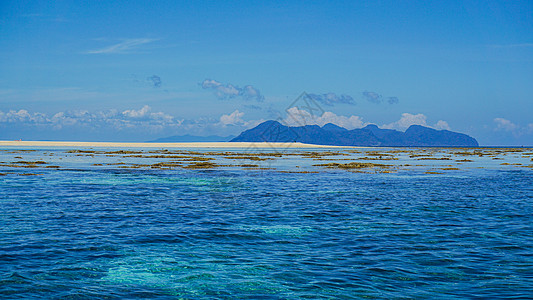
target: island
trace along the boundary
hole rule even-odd
[[[381,129],[377,126],[372,124],[362,128],[351,130],[329,123],[321,127],[317,125],[309,125],[292,127],[281,124],[280,122],[271,120],[272,121],[266,121],[251,129],[245,131],[230,141],[233,142],[275,142],[280,143],[299,142],[308,144],[341,146],[402,147],[478,147],[479,145],[476,139],[465,134],[444,130],[438,130],[418,125],[412,125],[404,132],[391,129]]]

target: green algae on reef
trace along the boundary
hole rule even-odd
[[[421,158],[417,158],[417,160],[452,160],[448,157],[419,157]]]
[[[312,165],[315,166],[320,166],[328,168],[352,169],[375,168],[375,167],[386,168],[391,167],[391,165],[378,164],[370,163],[351,162],[349,163],[344,163],[346,164],[340,163],[336,163],[318,164]]]
[[[181,167],[182,165],[181,163],[175,162],[159,162],[161,163],[156,163],[149,166],[152,168],[170,167]]]
[[[0,166],[18,168],[35,168],[44,167],[41,165],[47,164],[46,162],[42,161],[13,161],[15,162],[7,163],[1,163]]]
[[[372,157],[360,157],[356,159],[363,160],[398,160],[398,158],[391,156],[376,156]]]
[[[12,164],[25,164],[29,165],[38,164],[46,164],[46,162],[42,161],[14,161],[16,162],[12,162]]]
[[[185,166],[182,168],[191,169],[208,169],[213,168],[219,166],[219,165],[209,162],[196,162],[196,163]]]
[[[239,164],[241,165],[237,165],[235,166],[246,168],[257,168],[260,166],[256,164]]]
[[[303,174],[316,173],[320,173],[317,171],[292,171],[282,170],[277,172],[284,173],[288,173],[295,174],[299,173]]]
[[[237,160],[248,160],[259,161],[263,161],[268,160],[273,158],[268,158],[256,156],[227,156],[223,158]]]

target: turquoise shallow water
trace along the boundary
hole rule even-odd
[[[275,170],[212,169],[208,170],[167,170],[100,168],[69,161],[71,169],[16,169],[0,167],[0,188],[0,298],[65,298],[70,299],[177,298],[323,299],[392,298],[488,298],[528,299],[533,296],[533,174],[530,169],[501,167],[435,175],[417,172],[365,174],[327,169],[318,173],[281,173]],[[19,176],[31,171],[39,176]],[[41,152],[24,156],[42,157]]]

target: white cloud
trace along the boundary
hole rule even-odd
[[[130,109],[119,111],[115,109],[100,111],[90,111],[82,110],[62,111],[47,115],[42,113],[32,113],[24,109],[5,112],[0,111],[0,133],[5,132],[4,128],[9,128],[11,132],[47,132],[47,134],[59,134],[63,132],[81,132],[104,133],[108,136],[114,134],[118,137],[124,134],[143,136],[187,134],[200,135],[209,135],[216,134],[221,135],[238,134],[242,131],[256,126],[266,120],[261,119],[255,120],[245,120],[243,112],[236,110],[228,114],[223,114],[219,117],[205,117],[193,119],[179,119],[163,112],[154,112],[149,106],[145,105],[139,109]]]
[[[57,131],[65,129],[73,132],[80,129],[93,132],[102,132],[111,133],[130,132],[166,134],[171,135],[179,133],[186,133],[199,135],[214,134],[237,134],[246,129],[252,128],[263,122],[263,119],[245,120],[245,113],[238,110],[216,117],[206,117],[194,119],[178,119],[171,115],[161,112],[153,112],[150,106],[146,105],[138,109],[130,109],[119,111],[115,109],[92,112],[85,110],[62,111],[49,115],[37,112],[33,113],[23,109],[4,112],[0,111],[0,128],[25,128],[25,130],[32,130],[36,129]],[[301,107],[292,107],[286,110],[287,115],[282,121],[285,125],[292,126],[314,125],[323,126],[328,123],[334,124],[350,130],[364,127],[369,124],[359,116],[352,115],[348,116],[338,115],[330,111],[324,112],[320,115],[315,115]],[[428,126],[426,115],[404,113],[398,121],[381,126],[380,128],[405,129],[414,124]],[[449,129],[448,123],[440,119],[433,127],[437,129]],[[529,124],[527,128],[533,133],[533,124]]]
[[[244,125],[245,123],[243,119],[242,118],[244,115],[244,113],[239,111],[240,110],[235,110],[235,111],[228,115],[222,115],[220,118],[220,122],[223,126],[230,125]]]
[[[364,122],[362,117],[353,115],[349,116],[350,117],[335,114],[335,113],[328,111],[325,112],[321,115],[316,115],[311,113],[307,110],[296,107],[287,108],[287,117],[283,121],[284,125],[293,126],[316,125],[321,126],[330,123],[343,127],[350,130],[364,127],[371,123]],[[446,121],[440,120],[433,126],[427,125],[427,117],[423,114],[417,114],[403,113],[399,120],[391,123],[380,126],[379,128],[401,130],[405,130],[413,125],[419,125],[433,128],[441,130],[443,129],[450,130],[450,126]]]
[[[45,115],[41,113],[31,113],[23,109],[17,110],[11,110],[6,113],[0,111],[0,123],[24,123],[37,124],[45,122],[47,120]]]
[[[494,121],[497,125],[496,130],[510,131],[514,131],[518,129],[518,126],[509,120],[502,118],[495,118]]]
[[[251,85],[247,85],[242,88],[232,84],[223,84],[215,80],[209,79],[205,79],[200,85],[203,89],[207,89],[211,90],[215,93],[216,97],[223,100],[228,99],[232,99],[237,97],[241,97],[245,100],[255,100],[261,102],[264,100],[264,96],[262,96],[259,90]]]
[[[363,121],[361,117],[353,115],[349,117],[337,115],[331,112],[324,112],[320,119],[322,126],[328,123],[332,123],[345,128],[348,129],[362,128],[366,125]]]
[[[265,121],[264,119],[252,120],[243,120],[244,112],[238,111],[240,110],[236,110],[229,114],[223,114],[219,119],[218,123],[211,122],[206,126],[211,126],[215,130],[223,129],[228,128],[234,127],[239,130],[243,130],[252,128],[256,126]],[[233,132],[238,134],[239,132]]]
[[[427,124],[427,118],[425,115],[421,114],[417,114],[403,113],[401,118],[397,121],[392,123],[383,125],[382,128],[391,129],[404,130],[408,128],[413,125],[429,126]]]
[[[417,114],[403,113],[399,120],[391,123],[382,125],[381,128],[388,129],[393,129],[397,130],[404,131],[413,125],[418,125],[427,127],[432,128],[438,130],[451,130],[451,128],[447,122],[443,120],[439,120],[433,125],[428,124],[427,120],[427,116],[423,114]]]
[[[137,48],[142,45],[156,41],[158,39],[140,38],[134,39],[126,39],[118,43],[101,49],[91,50],[86,52],[86,54],[122,54],[131,53],[132,50]]]
[[[363,122],[361,117],[353,115],[349,117],[337,115],[334,113],[328,111],[319,116],[311,114],[309,111],[296,107],[292,107],[287,110],[287,117],[283,121],[284,124],[290,126],[294,126],[315,125],[322,126],[328,123],[332,123],[339,126],[349,129],[361,128],[367,125]]]
[[[60,129],[64,126],[72,126],[76,124],[77,120],[76,119],[69,116],[66,116],[64,112],[59,112],[53,115],[50,121],[53,125],[54,124],[53,128],[56,129]]]
[[[202,88],[206,89],[217,88],[217,87],[222,85],[221,83],[215,80],[209,79],[205,79],[201,84]]]
[[[369,122],[364,122],[362,117],[353,115],[349,116],[338,115],[329,111],[324,112],[322,115],[317,115],[313,114],[307,110],[296,107],[292,107],[286,110],[288,116],[283,119],[283,123],[288,126],[294,126],[315,125],[322,126],[328,123],[331,123],[345,128],[350,130],[364,127],[370,124]],[[389,129],[401,130],[403,131],[413,125],[419,125],[440,130],[450,130],[450,126],[446,121],[440,120],[433,126],[428,125],[427,118],[424,114],[417,114],[403,113],[399,120],[391,123],[380,126],[380,128]]]
[[[61,129],[67,127],[87,127],[96,128],[109,127],[114,129],[133,128],[137,127],[152,130],[164,127],[168,127],[179,126],[182,121],[173,119],[174,117],[162,112],[151,112],[151,108],[146,105],[138,110],[126,110],[121,113],[114,109],[105,111],[90,112],[86,110],[78,110],[58,112],[50,116],[42,113],[31,113],[23,109],[17,111],[11,110],[6,113],[0,111],[0,125],[5,124],[9,124],[27,126],[35,126],[46,129],[48,126],[52,129]]]
[[[247,100],[251,100],[255,99],[259,101],[261,101],[265,98],[260,94],[260,91],[252,86],[250,85],[245,85],[240,92],[240,95]]]
[[[168,123],[173,122],[171,121],[175,118],[174,117],[169,115],[162,112],[158,112],[156,113],[152,113],[150,114],[150,118],[153,120],[159,120]]]
[[[451,130],[450,126],[449,125],[446,121],[440,120],[435,124],[434,128],[436,129],[443,130]]]
[[[122,112],[123,115],[127,117],[134,118],[142,118],[148,115],[151,109],[149,106],[145,105],[139,110],[126,110]]]
[[[511,133],[512,135],[516,137],[520,137],[525,135],[529,135],[533,134],[533,123],[529,123],[529,124],[523,126],[519,124],[514,123],[511,121],[507,119],[498,117],[493,120],[496,124],[496,127],[493,129],[496,131]]]
[[[238,96],[240,92],[239,91],[236,87],[230,84],[227,85],[223,86],[222,85],[218,87],[217,87],[216,91],[217,97],[223,98],[221,97],[227,97],[232,98]]]

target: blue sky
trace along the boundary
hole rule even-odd
[[[65,1],[1,1],[0,9],[0,139],[145,141],[171,135],[233,135],[264,120],[277,118],[291,124],[291,114],[307,115],[291,103],[305,90],[322,109],[308,118],[306,122],[321,124],[331,122],[350,128],[358,128],[370,123],[383,127],[403,130],[411,124],[421,124],[439,129],[448,129],[473,135],[483,145],[533,145],[533,1],[289,1],[283,4],[272,1],[120,1],[99,2]]]

